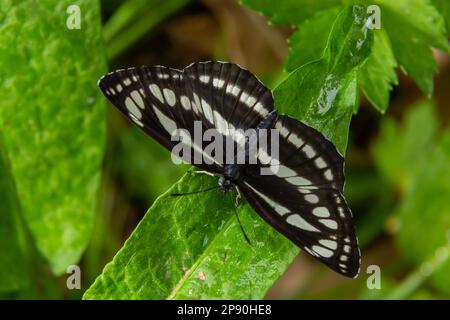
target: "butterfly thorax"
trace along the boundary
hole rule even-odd
[[[228,164],[230,165],[225,165],[223,175],[220,177],[219,182],[220,189],[222,192],[226,192],[230,190],[235,188],[235,184],[241,179],[242,175],[242,166],[235,164]]]

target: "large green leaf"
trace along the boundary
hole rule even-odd
[[[352,115],[356,111],[357,99],[356,77],[357,71],[370,54],[373,36],[371,31],[365,25],[366,18],[365,9],[360,6],[346,8],[338,18],[334,26],[323,58],[298,68],[281,84],[275,90],[275,102],[280,111],[296,116],[323,133],[327,137],[336,144],[339,150],[344,154],[347,143],[349,125]]]
[[[273,283],[283,272],[298,252],[298,248],[262,220],[249,205],[244,203],[236,210],[234,206],[235,193],[224,195],[215,190],[176,197],[170,194],[196,192],[217,186],[217,179],[189,172],[173,187],[155,202],[124,246],[105,268],[102,274],[85,294],[84,299],[156,299],[219,298],[238,299],[247,298],[256,299],[262,298]],[[309,99],[324,99],[320,95],[321,87],[328,84],[320,82],[329,68],[336,71],[342,88],[339,93],[340,98],[330,100],[330,110],[345,108],[352,113],[355,108],[356,86],[354,67],[363,61],[370,43],[370,38],[360,24],[352,22],[361,20],[361,7],[345,10],[335,25],[333,35],[330,39],[327,59],[305,71],[317,74],[318,78],[307,76],[315,89],[302,92]],[[338,125],[332,135],[341,150],[345,149],[346,137],[337,137],[348,133]],[[329,124],[335,120],[348,128],[350,118],[335,118],[339,112],[330,112],[321,119]],[[293,102],[284,97],[284,91],[275,90],[276,106],[289,106]],[[350,63],[337,66],[337,61],[351,53],[356,57],[361,56]],[[247,244],[238,224],[236,213],[251,241],[251,245]],[[292,86],[301,79],[300,71],[286,80]],[[302,117],[302,112],[296,104],[292,106],[291,115]],[[316,120],[312,112],[303,120]],[[358,50],[359,45],[366,49]]]
[[[100,17],[98,1],[89,0],[39,1],[3,1],[0,10],[0,77],[2,84],[0,91],[0,126],[4,137],[6,152],[11,162],[11,169],[17,188],[21,207],[38,249],[49,262],[54,272],[60,274],[65,271],[67,266],[77,262],[85,247],[90,235],[95,214],[96,198],[104,149],[105,131],[104,103],[96,86],[96,81],[106,68],[100,32]],[[79,5],[81,12],[81,29],[70,30],[66,27],[67,9],[71,5]]]
[[[193,299],[208,298],[262,298],[265,292],[280,275],[298,251],[291,243],[266,225],[248,206],[244,205],[237,210],[245,230],[252,242],[251,247],[246,241],[236,220],[234,202],[235,194],[231,193],[224,196],[216,189],[208,192],[182,196],[170,196],[174,193],[198,192],[217,185],[217,180],[207,176],[196,174],[190,171],[165,194],[156,201],[126,243],[89,290],[85,294],[85,299],[178,299],[189,298]]]
[[[384,29],[374,31],[374,43],[371,54],[366,63],[360,71],[358,77],[359,83],[367,98],[380,112],[384,113],[387,109],[389,105],[390,91],[392,90],[392,86],[398,84],[398,80],[396,70],[397,63],[393,54],[389,41],[389,39]]]

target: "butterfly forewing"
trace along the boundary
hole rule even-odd
[[[236,182],[246,199],[266,221],[300,247],[339,273],[352,277],[358,273],[360,261],[359,249],[351,220],[351,213],[342,195],[344,182],[343,169],[343,159],[332,144],[317,131],[292,118],[275,114],[272,93],[255,76],[235,64],[219,62],[193,63],[182,71],[161,66],[133,68],[109,73],[100,79],[99,86],[107,98],[127,117],[144,131],[171,151],[177,142],[172,139],[174,130],[185,130],[190,137],[195,137],[195,125],[200,125],[202,131],[213,129],[219,132],[223,140],[232,140],[235,145],[250,144],[235,131],[250,129],[273,128],[279,131],[278,155],[276,164],[267,161],[270,157],[268,150],[256,147],[257,164],[243,164],[242,179]],[[212,156],[212,160],[207,163],[194,163],[197,167],[223,176],[226,166],[225,159]],[[207,158],[204,141],[190,140],[186,143],[190,148],[191,161],[197,155]],[[231,158],[237,158],[235,153]]]
[[[181,71],[161,66],[133,68],[113,72],[101,78],[99,82],[99,86],[107,98],[126,116],[148,134],[153,137],[171,151],[175,143],[170,139],[174,129],[186,129],[192,138],[195,134],[194,129],[195,122],[201,125],[203,133],[206,129],[215,129],[227,139],[237,142],[244,143],[236,133],[237,129],[254,128],[273,108],[273,101],[271,92],[266,88],[249,72],[232,63],[212,62],[193,64]],[[199,167],[219,174],[223,172],[222,166],[225,161],[224,157],[213,160],[213,164],[206,166],[196,162]],[[191,161],[196,157],[192,154],[204,150],[204,145],[196,145],[192,149]]]

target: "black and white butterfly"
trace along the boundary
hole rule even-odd
[[[175,129],[184,129],[193,134],[194,122],[200,122],[204,129],[215,128],[222,132],[229,128],[238,129],[279,129],[279,161],[274,175],[261,175],[261,167],[270,167],[274,164],[260,161],[256,164],[225,164],[218,161],[196,164],[200,169],[221,176],[219,183],[224,191],[235,186],[262,218],[298,246],[340,274],[350,277],[357,277],[360,266],[360,253],[352,221],[352,214],[342,194],[344,185],[343,158],[332,143],[316,130],[291,117],[275,112],[272,93],[251,73],[235,64],[220,62],[194,63],[182,70],[178,70],[161,66],[130,68],[109,73],[99,80],[99,86],[106,97],[127,117],[144,131],[171,151],[175,143],[171,138]],[[204,153],[204,146],[190,144],[193,153]],[[257,149],[258,159],[268,158],[267,151]]]

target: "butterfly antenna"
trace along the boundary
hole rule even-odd
[[[241,230],[243,234],[245,239],[250,246],[252,246],[252,244],[244,229],[242,224],[239,218],[239,216],[236,209],[235,211],[234,209],[235,214]]]

